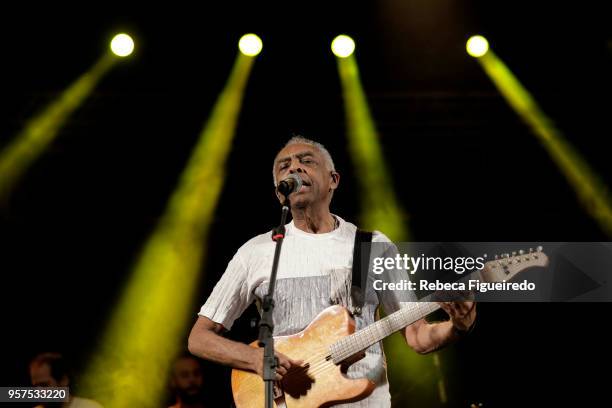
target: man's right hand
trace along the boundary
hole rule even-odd
[[[275,350],[275,355],[278,360],[278,365],[276,369],[276,381],[280,381],[287,372],[292,368],[297,368],[302,367],[303,360],[294,360],[279,352]],[[257,350],[256,357],[254,363],[254,371],[258,374],[263,378],[263,362],[264,348],[259,348],[255,350]]]

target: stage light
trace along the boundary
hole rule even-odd
[[[263,46],[262,41],[257,35],[253,34],[244,34],[239,41],[239,48],[241,52],[245,55],[253,57],[257,55],[261,52]]]
[[[489,49],[489,44],[486,38],[479,35],[475,35],[468,40],[466,44],[466,49],[469,55],[473,57],[477,58],[481,57],[487,53]]]
[[[133,52],[134,48],[134,42],[132,38],[128,35],[124,33],[115,35],[112,40],[110,46],[111,49],[114,54],[120,57],[124,57],[128,56]]]
[[[331,47],[332,51],[337,57],[342,58],[346,58],[353,54],[355,48],[355,44],[354,40],[350,37],[346,35],[338,35],[332,42]]]
[[[43,109],[35,117],[29,118],[24,127],[4,149],[0,149],[0,202],[6,200],[19,180],[26,171],[54,140],[72,113],[81,106],[92,92],[100,80],[118,60],[105,51],[103,56],[86,72],[77,79],[67,88],[60,93]]]
[[[599,225],[602,230],[612,237],[612,199],[609,192],[609,188],[565,137],[561,131],[555,126],[554,121],[545,114],[535,99],[499,57],[490,49],[488,52],[477,60],[491,79],[508,103],[531,129],[533,133],[539,140],[575,192],[576,196],[584,208]]]
[[[206,255],[207,239],[225,179],[225,164],[230,153],[244,93],[254,59],[238,53],[233,69],[206,122],[176,188],[169,199],[163,215],[142,249],[101,339],[100,345],[81,379],[83,394],[91,396],[107,407],[159,407],[166,391],[167,377],[173,360],[186,346],[186,334],[195,317],[193,307],[202,272],[202,263]]]
[[[392,241],[402,241],[407,240],[406,215],[398,201],[394,190],[393,179],[388,168],[376,128],[361,81],[357,62],[352,54],[347,57],[336,59],[342,86],[347,130],[348,146],[360,189],[360,224],[363,228],[383,231]]]

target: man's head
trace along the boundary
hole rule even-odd
[[[291,194],[290,198],[293,208],[304,208],[315,203],[330,203],[334,190],[338,187],[340,176],[336,171],[331,156],[322,144],[302,137],[296,136],[289,140],[277,155],[274,161],[273,172],[274,184],[277,185],[279,181],[285,179],[292,173],[296,173],[303,179],[303,185],[299,191]],[[279,200],[283,201],[284,197],[277,193]]]
[[[30,363],[30,372],[31,382],[33,386],[48,387],[52,386],[57,387],[63,387],[68,386],[70,382],[66,363],[61,354],[48,352],[37,355]]]
[[[171,381],[171,385],[178,399],[184,403],[193,403],[200,402],[202,397],[203,377],[200,362],[195,357],[188,355],[182,355],[175,362],[173,368]]]

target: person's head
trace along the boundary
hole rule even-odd
[[[68,369],[65,361],[61,354],[52,352],[47,352],[39,354],[31,360],[29,370],[30,368],[30,376],[32,385],[42,387],[63,387],[68,386],[70,382],[69,378]]]
[[[289,140],[285,146],[278,153],[274,161],[273,172],[274,185],[277,186],[278,182],[286,178],[291,174],[297,173],[303,181],[303,185],[300,190],[290,195],[291,204],[295,208],[304,208],[310,205],[323,203],[330,205],[334,190],[338,187],[340,176],[335,169],[332,157],[322,144],[300,136],[295,136]],[[285,198],[277,192],[278,199],[282,202]]]
[[[177,398],[184,403],[195,403],[200,401],[202,396],[203,380],[202,370],[200,361],[193,356],[185,354],[175,360],[172,371],[171,386]]]

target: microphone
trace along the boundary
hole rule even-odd
[[[285,179],[279,182],[277,186],[277,191],[286,197],[288,197],[291,193],[299,191],[302,185],[302,180],[298,174],[295,173],[291,174]]]

